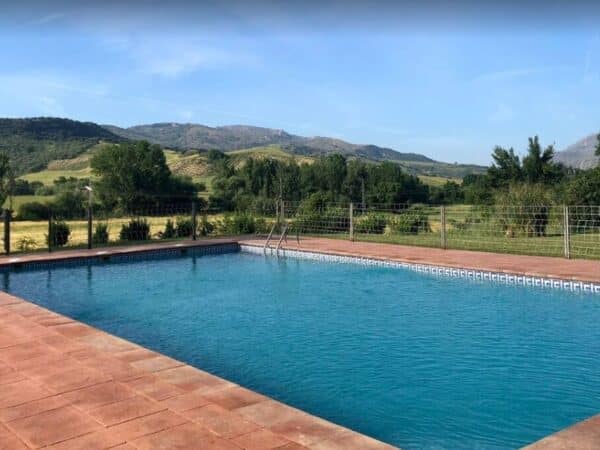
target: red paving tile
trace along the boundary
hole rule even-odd
[[[265,429],[259,429],[237,437],[233,439],[233,442],[246,450],[269,450],[279,448],[286,444],[291,443],[281,436]]]
[[[191,450],[195,449],[210,450],[240,450],[240,447],[231,442],[218,436],[203,428],[193,424],[186,424],[134,440],[132,444],[140,450],[156,450],[160,449],[183,450]]]
[[[189,422],[185,418],[171,411],[166,410],[122,423],[109,428],[110,433],[121,438],[125,441],[131,441],[143,436],[159,432]]]
[[[119,402],[114,403],[89,411],[87,413],[105,426],[110,426],[158,412],[167,408],[160,404],[144,397],[137,395],[133,397]]]
[[[63,441],[57,444],[45,448],[55,450],[87,450],[102,449],[102,450],[110,448],[112,449],[121,444],[125,443],[124,439],[114,433],[109,429],[104,429]]]
[[[257,430],[260,426],[251,422],[236,414],[217,405],[210,404],[199,408],[189,410],[181,413],[185,417],[195,422],[200,424],[214,433],[225,438],[233,438]]]
[[[33,447],[42,447],[60,442],[98,430],[102,427],[95,420],[71,407],[67,406],[58,409],[47,411],[37,415],[13,421],[8,423],[8,428],[29,445]]]
[[[70,392],[62,395],[61,397],[77,408],[87,411],[107,405],[129,399],[135,396],[135,392],[121,383],[111,381],[109,382],[100,384]]]

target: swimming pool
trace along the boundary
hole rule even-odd
[[[178,359],[322,417],[403,448],[514,448],[535,440],[600,411],[600,295],[435,276],[400,269],[232,253],[223,255],[185,256],[157,259],[44,267],[3,273],[3,289],[36,303]]]

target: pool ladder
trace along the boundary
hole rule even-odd
[[[283,241],[287,242],[287,238],[288,224],[286,221],[283,225],[283,229],[280,236],[278,243],[276,247],[276,255],[279,256],[279,251]],[[272,249],[269,247],[269,243],[273,235],[275,228],[279,223],[275,222],[272,227],[263,248],[263,253],[267,254],[266,253],[267,248]]]

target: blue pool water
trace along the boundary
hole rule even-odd
[[[430,276],[405,270],[267,257],[236,253],[216,256],[188,256],[168,259],[20,271],[0,275],[4,289],[39,304],[191,364],[325,418],[404,448],[514,448],[535,440],[600,411],[600,296]]]

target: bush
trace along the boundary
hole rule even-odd
[[[37,249],[38,245],[36,240],[31,237],[27,236],[23,236],[17,241],[16,246],[19,251],[24,252],[33,251],[33,250]]]
[[[185,237],[186,238],[190,238],[193,234],[193,226],[192,219],[187,217],[178,217],[176,220],[176,236],[181,238]]]
[[[223,234],[234,235],[252,234],[260,232],[263,232],[266,227],[266,222],[260,218],[255,218],[249,214],[243,213],[237,213],[230,216],[225,216],[220,225],[220,230]]]
[[[354,231],[357,233],[383,234],[385,230],[387,223],[386,217],[381,214],[369,213],[362,218],[358,218],[354,225]]]
[[[31,221],[42,220],[48,220],[50,213],[50,209],[48,205],[40,202],[29,202],[23,204],[19,206],[17,214],[17,218],[20,220],[27,220]]]
[[[108,243],[109,239],[108,225],[104,223],[98,223],[95,228],[92,238],[93,243],[100,244],[104,244]]]
[[[201,218],[198,228],[198,234],[201,236],[207,236],[213,233],[215,229],[215,225],[207,220],[207,218],[204,214]]]
[[[298,210],[298,217],[294,222],[293,227],[301,233],[315,233],[319,234],[332,233],[346,233],[350,231],[350,215],[348,209],[344,208],[323,208],[325,209],[305,212],[304,210]]]
[[[123,224],[120,233],[120,239],[130,241],[139,241],[150,240],[150,227],[146,219],[133,219],[127,224]]]
[[[51,247],[61,247],[67,244],[71,233],[70,228],[65,222],[59,221],[53,221],[50,226],[48,238],[48,245]]]
[[[427,215],[421,210],[417,208],[408,209],[393,217],[389,222],[389,228],[391,233],[398,234],[417,234],[420,232],[430,232],[431,230]]]
[[[175,237],[176,235],[176,231],[175,226],[172,220],[168,219],[165,225],[165,227],[164,231],[160,233],[160,237],[163,239],[171,239]]]
[[[540,237],[546,235],[546,231],[549,221],[550,206],[553,202],[551,195],[545,186],[537,184],[512,184],[507,191],[502,192],[496,196],[496,216],[503,229],[506,236],[511,237],[521,234],[523,234],[529,237],[536,236]]]

